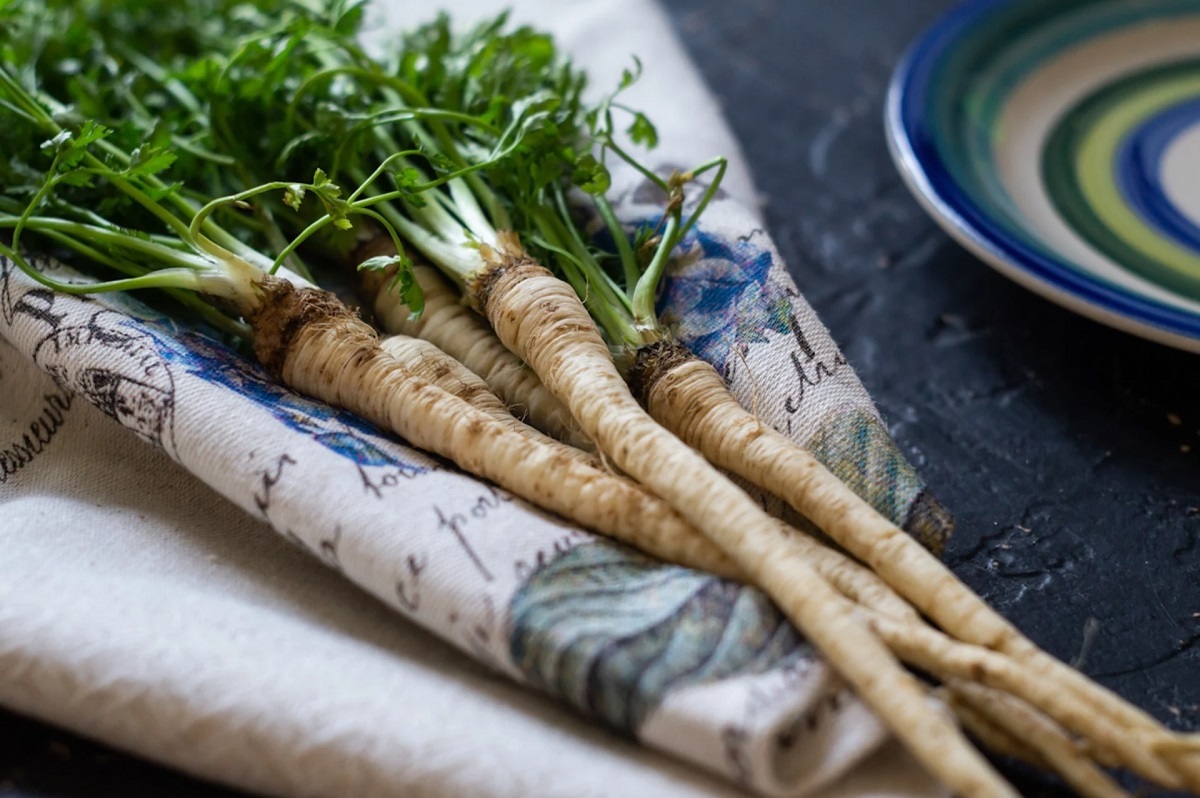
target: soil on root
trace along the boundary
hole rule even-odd
[[[305,330],[323,326],[344,325],[352,330],[357,328],[358,315],[333,294],[319,289],[304,287],[298,288],[288,281],[268,276],[258,282],[261,299],[258,307],[249,315],[248,320],[254,330],[254,350],[259,361],[273,378],[280,378],[288,356],[299,335]],[[377,341],[363,342],[373,348]]]
[[[519,248],[511,249],[504,247],[498,250],[488,247],[484,253],[486,266],[475,273],[466,286],[466,294],[479,313],[490,320],[489,305],[495,296],[519,286],[522,280],[528,277],[549,273],[545,268]]]
[[[657,384],[678,366],[696,359],[694,355],[685,347],[673,341],[664,339],[638,348],[633,362],[626,375],[632,395],[644,406],[648,405],[649,397]]]

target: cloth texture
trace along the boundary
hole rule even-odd
[[[742,786],[767,795],[940,795],[761,592],[659,562],[570,526],[344,413],[304,398],[271,381],[257,365],[130,297],[54,295],[0,259],[0,703],[208,778],[271,795],[725,795]],[[551,30],[600,86],[610,85],[636,52],[646,69],[628,102],[652,110],[662,141],[651,163],[667,171],[725,152],[733,161],[723,189],[663,284],[662,313],[689,346],[720,369],[743,404],[812,451],[894,522],[940,532],[950,523],[891,440],[863,387],[790,279],[755,210],[751,181],[717,108],[677,43],[661,10],[645,0],[551,3],[518,3],[514,16]],[[657,197],[633,172],[616,179],[619,212],[630,223],[655,216]],[[392,26],[430,15],[426,5],[394,2],[376,8],[374,44],[382,47]],[[450,4],[457,18],[494,12],[489,3]],[[49,259],[38,260],[46,272],[71,273]]]

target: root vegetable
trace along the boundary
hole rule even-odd
[[[295,287],[284,281],[264,280],[262,304],[248,314],[255,331],[255,355],[284,382],[305,394],[349,410],[392,431],[417,446],[450,459],[465,470],[492,481],[531,502],[661,558],[718,574],[735,575],[727,559],[697,536],[675,514],[626,480],[603,473],[557,447],[547,446],[418,377],[380,347],[376,333],[328,293]]]
[[[468,282],[469,296],[506,346],[530,365],[550,391],[569,408],[587,433],[621,468],[670,504],[730,556],[754,583],[763,588],[926,767],[960,795],[1016,795],[968,743],[954,723],[927,702],[924,689],[854,616],[853,607],[820,578],[801,555],[777,543],[777,524],[745,494],[717,473],[701,456],[657,425],[634,400],[587,312],[570,287],[530,260],[513,237],[500,233],[496,247],[485,250],[486,264]]]
[[[521,419],[516,418],[482,378],[429,341],[402,335],[388,335],[381,340],[381,347],[415,375],[486,413],[496,420],[543,445],[553,447],[566,456],[597,469],[602,470],[602,461],[594,453],[581,450],[546,435]]]
[[[1015,754],[1057,773],[1084,798],[1129,798],[1129,794],[1091,760],[1087,748],[1073,740],[1058,726],[1023,703],[995,690],[960,680],[949,680],[947,690],[952,706],[976,713],[988,724],[995,724],[1004,735],[1018,744]]]
[[[953,641],[931,630],[874,615],[870,621],[872,627],[903,660],[946,679],[955,679],[996,688],[1026,701],[1066,728],[1077,733],[1144,777],[1170,788],[1177,789],[1183,786],[1178,775],[1154,754],[1148,746],[1128,729],[1095,712],[1073,692],[1063,690],[1056,684],[1035,678],[1024,664],[982,647]]]
[[[960,640],[1005,653],[1029,665],[1031,676],[1073,694],[1116,727],[1145,732],[1147,743],[1170,734],[1143,713],[1040,650],[956,578],[943,563],[850,490],[804,449],[759,421],[736,401],[714,369],[679,346],[661,342],[642,351],[631,382],[653,416],[713,462],[782,498],[845,549],[866,564],[915,607]],[[1141,761],[1140,769],[1169,786],[1175,782],[1152,754],[1123,744],[1127,756]]]
[[[514,416],[547,434],[579,449],[590,450],[595,448],[565,407],[545,389],[535,373],[505,348],[479,316],[463,305],[461,294],[430,265],[415,263],[413,272],[424,294],[424,309],[420,318],[415,318],[396,292],[388,290],[387,275],[367,273],[364,282],[364,294],[373,308],[378,324],[388,333],[407,335],[429,341],[484,379],[492,392],[502,399]],[[396,254],[389,237],[379,234],[366,243],[354,257],[357,262],[373,256]]]
[[[507,46],[497,27],[483,28],[490,44],[466,74],[451,57],[431,84],[419,69],[389,75],[342,34],[315,22],[302,42],[277,31],[302,77],[299,89],[276,106],[272,91],[237,97],[239,110],[263,121],[262,141],[287,143],[283,151],[253,151],[258,135],[229,143],[243,169],[278,163],[324,143],[336,150],[337,179],[360,186],[348,199],[359,211],[393,227],[467,292],[509,348],[529,364],[608,457],[664,500],[731,556],[742,572],[767,591],[917,755],[953,789],[970,796],[1012,794],[945,715],[928,704],[924,687],[904,670],[844,597],[814,571],[809,555],[787,545],[777,524],[685,444],[661,429],[643,412],[624,384],[608,349],[641,346],[653,308],[654,289],[670,252],[713,194],[706,192],[689,222],[681,222],[682,183],[708,169],[724,169],[719,159],[667,183],[669,214],[643,280],[627,246],[620,258],[632,297],[625,297],[607,273],[586,271],[590,248],[569,220],[564,200],[568,182],[601,195],[608,174],[589,152],[593,143],[620,154],[611,137],[611,100],[591,114],[579,101],[580,80],[553,60],[540,59],[535,70],[520,72],[524,60],[493,57]],[[370,368],[337,373],[338,383],[308,385],[374,419],[400,412],[376,395],[343,394],[345,385],[392,388],[392,368],[353,331],[341,325],[304,326],[303,352],[325,350],[351,356]],[[527,261],[517,240],[499,231],[519,228],[525,241],[560,260],[569,288]],[[257,45],[238,51],[223,75],[269,66],[275,48]],[[470,85],[481,69],[520,102],[498,108]],[[602,340],[575,294],[586,296],[598,320],[631,312],[638,330],[605,327],[609,340]],[[301,384],[313,377],[316,360],[289,353],[277,366]],[[460,455],[470,461],[503,434],[474,429],[463,442],[476,448]],[[436,107],[443,97],[482,97],[483,107]],[[419,437],[447,434],[435,427],[410,433],[432,448],[437,441]],[[634,137],[650,135],[644,118],[639,118]],[[333,75],[338,76],[338,91],[321,96]],[[348,341],[325,340],[335,326]],[[459,47],[445,30],[433,39]],[[432,393],[422,392],[407,397],[422,404]],[[833,570],[830,578],[849,580],[849,572]],[[612,221],[605,202],[597,200],[602,216]],[[414,187],[435,190],[418,199]],[[326,193],[321,202],[340,208]]]

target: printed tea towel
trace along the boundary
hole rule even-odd
[[[886,733],[760,593],[747,587],[656,562],[548,516],[343,413],[291,394],[238,354],[124,296],[72,297],[50,293],[0,259],[0,703],[213,779],[275,795],[720,795],[737,784],[763,794],[923,795],[938,790],[886,741]],[[731,138],[657,8],[645,0],[596,3],[531,1],[517,6],[516,17],[551,29],[602,86],[639,52],[647,70],[631,101],[656,111],[661,167],[687,166],[720,151],[734,157],[725,188],[665,282],[663,312],[691,347],[725,373],[738,397],[768,422],[803,443],[889,517],[936,542],[950,522],[894,446],[860,383],[788,276],[754,210],[751,185]],[[618,185],[625,219],[654,214],[652,196],[628,174]],[[425,6],[396,1],[379,7],[388,25],[430,13]],[[498,678],[497,673],[574,708],[569,715]],[[458,16],[494,11],[479,2],[452,4]],[[610,731],[675,756],[670,759],[630,746]],[[449,642],[458,652],[417,631],[396,612]]]

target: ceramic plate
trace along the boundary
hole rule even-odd
[[[1115,327],[1184,349],[1200,352],[1200,3],[1192,0],[969,0],[932,26],[898,65],[890,90],[886,118],[892,155],[917,198],[948,232],[1007,276],[1071,309]]]

